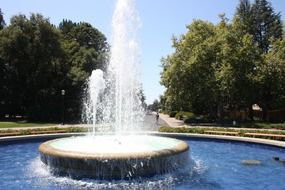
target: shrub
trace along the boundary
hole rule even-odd
[[[176,119],[183,120],[190,118],[192,118],[196,115],[194,113],[190,112],[185,112],[181,111],[179,112],[175,115],[175,117]]]
[[[177,111],[171,111],[169,114],[170,117],[175,117],[175,116],[177,113]]]
[[[186,117],[184,117],[183,121],[184,119],[184,123],[197,123],[197,116],[196,115],[192,113],[193,114],[187,114]]]
[[[186,119],[196,117],[196,115],[192,112],[184,112],[183,117],[183,119]]]
[[[182,120],[184,115],[184,112],[180,111],[176,113],[175,118],[181,120]]]

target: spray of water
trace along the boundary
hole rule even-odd
[[[136,131],[142,127],[140,125],[144,115],[141,103],[140,90],[141,85],[138,80],[139,47],[137,37],[137,31],[140,25],[139,18],[135,8],[134,0],[118,0],[115,9],[112,20],[112,41],[110,61],[103,80],[103,72],[98,70],[94,70],[89,80],[88,95],[87,101],[85,103],[86,117],[89,124],[94,124],[93,134],[95,134],[96,124],[102,124],[100,126],[108,126],[119,135],[125,132]]]

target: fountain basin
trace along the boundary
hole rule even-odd
[[[39,150],[42,162],[50,167],[52,173],[63,175],[67,175],[76,178],[114,179],[130,179],[140,177],[149,177],[174,171],[188,164],[189,158],[189,147],[187,143],[183,141],[171,138],[145,135],[127,135],[123,136],[107,135],[101,136],[78,137],[55,139],[41,144]]]

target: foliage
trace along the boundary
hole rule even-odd
[[[170,118],[171,117],[175,117],[178,112],[176,111],[172,111],[170,112],[169,113]]]
[[[14,136],[25,135],[42,134],[61,133],[84,133],[88,132],[88,128],[84,127],[79,127],[73,126],[75,127],[64,127],[66,128],[54,127],[37,128],[21,129],[4,129],[0,130],[0,135],[1,137],[6,136]]]
[[[5,23],[3,15],[3,13],[0,8],[0,30],[2,30],[6,24]]]
[[[163,70],[161,74],[161,84],[165,86],[166,90],[161,99],[161,107],[168,112],[175,110],[190,111],[200,116],[200,121],[218,120],[222,120],[226,117],[226,113],[238,111],[243,111],[248,113],[248,119],[253,119],[253,115],[252,104],[258,104],[263,110],[264,115],[263,119],[266,120],[266,116],[269,109],[284,109],[284,59],[284,38],[282,38],[282,27],[279,13],[275,14],[270,4],[265,0],[256,0],[254,4],[250,4],[249,0],[241,0],[234,18],[231,23],[224,15],[220,15],[221,21],[215,25],[209,22],[200,20],[194,20],[191,24],[187,26],[187,32],[179,37],[173,37],[172,45],[175,51],[161,60]],[[189,121],[193,121],[192,117]]]
[[[30,120],[37,121],[60,121],[63,110],[63,101],[65,105],[66,120],[76,120],[80,117],[81,99],[81,92],[87,78],[91,73],[93,69],[104,69],[108,58],[107,54],[109,49],[105,36],[99,31],[87,23],[74,23],[70,21],[63,21],[57,29],[48,19],[39,14],[32,14],[28,19],[25,15],[19,15],[12,17],[9,25],[0,31],[0,72],[1,76],[0,85],[0,96],[1,100],[0,109],[0,118],[8,114],[10,117],[23,116]],[[66,92],[65,98],[60,93],[63,88]]]
[[[99,31],[95,28],[94,28],[89,24],[84,22],[76,23],[69,20],[63,20],[59,25],[59,29],[62,35],[62,46],[65,52],[64,59],[64,63],[66,79],[63,83],[64,87],[63,87],[67,92],[65,101],[65,104],[69,106],[68,110],[69,110],[68,116],[70,121],[73,118],[79,118],[81,111],[81,105],[82,93],[86,86],[86,80],[91,74],[92,70],[97,69],[105,70],[108,59],[109,46],[106,41],[106,37]]]
[[[46,126],[53,125],[55,124],[47,123],[33,123],[25,121],[1,121],[0,124],[0,128],[19,128],[24,127],[22,128],[27,127],[35,127]]]
[[[60,71],[60,57],[64,54],[60,44],[60,33],[50,24],[48,20],[37,14],[32,14],[29,19],[22,15],[14,16],[11,20],[11,24],[0,32],[0,56],[5,72],[4,79],[2,87],[5,95],[4,100],[5,112],[12,114],[27,115],[31,117],[37,117],[40,119],[45,115],[47,111],[51,112],[50,116],[53,120],[56,111],[52,112],[51,109],[59,110],[58,106],[59,104],[57,99],[55,96],[58,83],[57,79],[61,78]],[[51,101],[54,101],[53,108],[51,106]]]
[[[266,139],[281,140],[285,140],[284,137],[272,136],[269,135],[273,135],[285,135],[285,132],[283,131],[276,131],[260,130],[256,130],[248,129],[250,130],[244,129],[235,129],[221,128],[215,127],[217,128],[210,128],[204,127],[206,128],[200,127],[183,127],[175,128],[163,126],[159,130],[159,132],[176,133],[182,133],[201,134],[210,134],[206,131],[214,131],[219,132],[224,135],[228,132],[236,132],[238,136],[246,136],[248,137],[245,133],[267,134],[269,134],[266,136],[259,136],[257,135],[252,137],[264,138]]]
[[[159,101],[156,99],[155,99],[152,104],[148,105],[148,109],[154,111],[158,112],[159,111],[160,105]]]
[[[180,111],[177,113],[176,112],[175,118],[181,120],[183,120],[191,118],[196,117],[194,113],[190,112],[186,112]]]
[[[207,95],[211,95],[210,91],[214,90],[216,85],[214,81],[213,62],[215,54],[216,48],[213,39],[215,35],[215,27],[210,23],[199,20],[195,20],[191,25],[187,26],[188,32],[179,39],[173,38],[173,46],[176,50],[173,54],[162,60],[163,71],[161,77],[161,82],[166,88],[165,96],[166,100],[165,103],[168,110],[183,110],[185,111],[192,110],[197,113],[202,113],[211,112],[215,105],[215,96],[204,96]]]

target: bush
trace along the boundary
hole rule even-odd
[[[197,116],[196,115],[192,113],[193,114],[187,114],[186,117],[184,117],[183,121],[184,119],[184,123],[197,123]]]
[[[180,111],[177,113],[176,112],[175,118],[179,120],[182,120],[183,118],[183,116],[184,112]]]
[[[205,115],[201,115],[197,116],[194,114],[190,112],[186,112],[190,114],[187,115],[187,117],[185,117],[184,122],[187,123],[211,123],[216,121],[215,118]]]
[[[175,117],[175,116],[177,113],[177,111],[171,111],[169,114],[170,117]]]
[[[176,119],[183,120],[190,118],[192,118],[196,115],[194,113],[190,112],[185,112],[181,111],[179,112],[175,115],[175,117]]]
[[[196,115],[192,112],[184,112],[183,119],[186,119],[196,117]]]

